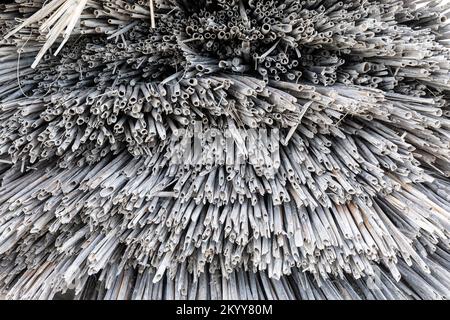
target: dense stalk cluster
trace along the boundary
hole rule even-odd
[[[0,6],[0,244],[0,290],[10,299],[48,299],[72,289],[80,299],[445,299],[450,293],[450,265],[450,24],[446,23],[450,7],[437,1],[391,0],[197,0],[126,0],[17,0]]]

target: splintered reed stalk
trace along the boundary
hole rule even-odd
[[[447,299],[450,291],[450,76],[450,5],[437,1],[359,0],[340,1],[144,0],[15,0],[0,5],[0,294],[9,299],[49,299],[72,291],[76,299],[244,299]]]

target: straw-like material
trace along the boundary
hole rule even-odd
[[[116,0],[18,0],[0,6],[0,113],[0,289],[8,299],[48,299],[73,289],[78,299],[444,299],[449,296],[450,176],[450,25],[446,22],[450,6],[434,1],[360,0],[250,1]]]

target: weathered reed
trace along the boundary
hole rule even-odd
[[[0,62],[0,288],[10,299],[47,299],[74,289],[77,299],[445,299],[449,292],[450,162],[450,61],[448,7],[435,2],[385,0],[319,1],[155,0],[151,1],[89,0],[18,1],[0,6]]]

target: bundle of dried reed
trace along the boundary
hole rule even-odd
[[[446,23],[450,7],[437,1],[362,0],[248,0],[191,1],[179,0],[20,0],[0,5],[0,89],[0,289],[10,299],[48,299],[73,289],[78,299],[439,299],[448,297],[450,286],[449,260],[450,214],[450,24]]]

